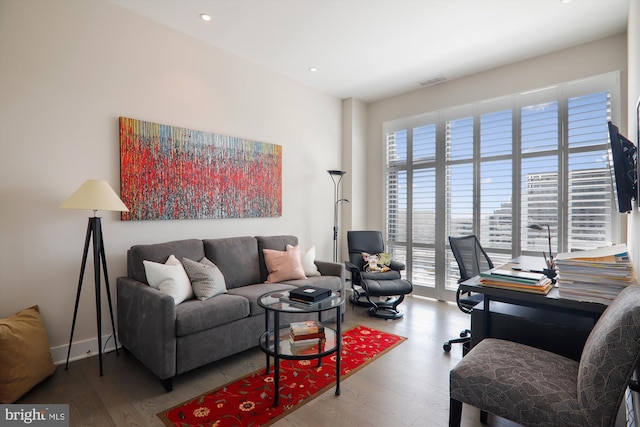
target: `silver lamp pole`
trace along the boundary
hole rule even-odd
[[[337,262],[338,235],[338,205],[342,202],[350,203],[347,199],[338,199],[339,195],[339,189],[342,178],[346,171],[336,170],[328,170],[327,172],[330,174],[331,178],[334,183],[334,214],[333,237],[333,262]],[[336,177],[338,178],[336,182]]]

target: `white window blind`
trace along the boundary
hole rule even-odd
[[[402,257],[407,266],[405,274],[413,283],[418,294],[450,298],[457,287],[458,268],[449,248],[447,237],[468,234],[476,234],[496,265],[518,254],[540,255],[548,249],[547,233],[529,229],[531,224],[550,225],[553,253],[617,243],[619,217],[615,211],[607,152],[608,146],[607,123],[620,108],[611,101],[619,97],[619,72],[605,75],[427,114],[422,116],[385,123],[387,157],[386,168],[386,206],[387,240],[394,253]]]
[[[387,239],[392,241],[399,240],[404,241],[399,237],[406,234],[407,226],[407,212],[406,208],[407,200],[406,175],[406,170],[398,169],[398,166],[406,166],[407,154],[407,130],[402,130],[396,132],[388,133],[386,143],[387,149],[386,196],[386,229]]]
[[[521,246],[523,251],[548,252],[548,235],[539,231],[530,229],[531,224],[546,225],[550,227],[552,239],[552,248],[557,248],[559,185],[558,175],[559,122],[559,101],[550,101],[531,105],[526,103],[521,109],[521,132],[520,136],[522,151],[521,176],[520,180],[521,190]],[[547,96],[558,96],[555,90]]]
[[[568,163],[568,192],[567,245],[569,250],[580,249],[587,249],[602,246],[612,241],[612,230],[610,226],[614,210],[612,208],[613,199],[611,190],[612,184],[608,160],[608,130],[605,122],[611,120],[610,95],[608,90],[568,99],[568,146],[569,150]]]
[[[480,241],[489,248],[511,251],[513,238],[512,225],[512,212],[513,182],[512,176],[513,128],[513,113],[510,109],[482,114],[480,120],[480,198]]]

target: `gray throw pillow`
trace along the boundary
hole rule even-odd
[[[225,279],[222,273],[215,264],[205,257],[198,262],[183,257],[182,263],[191,283],[196,298],[203,301],[219,294],[226,293],[227,291]]]

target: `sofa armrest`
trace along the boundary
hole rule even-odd
[[[315,263],[321,275],[328,276],[335,276],[340,277],[341,282],[344,290],[346,278],[345,268],[343,264],[324,261],[315,260]]]
[[[176,375],[176,312],[173,298],[139,281],[126,277],[119,277],[117,281],[117,297],[118,337],[122,345],[162,380],[170,378]]]

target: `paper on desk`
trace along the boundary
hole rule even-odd
[[[579,261],[608,262],[612,263],[629,260],[628,250],[626,244],[619,244],[616,245],[581,251],[557,254],[556,261],[574,260]]]

